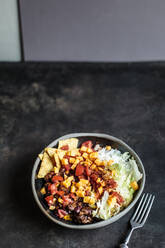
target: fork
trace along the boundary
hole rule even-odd
[[[143,194],[143,195],[137,208],[135,212],[130,221],[131,227],[131,228],[127,236],[127,237],[124,242],[120,246],[120,248],[128,248],[128,244],[133,231],[138,228],[139,228],[143,227],[145,223],[150,211],[155,198],[155,196],[151,194],[147,193],[148,194]]]

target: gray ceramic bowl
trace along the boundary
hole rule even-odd
[[[37,179],[36,175],[37,175],[40,165],[40,160],[38,157],[36,160],[33,167],[32,174],[32,189],[34,197],[38,205],[44,214],[50,219],[54,222],[60,225],[68,228],[77,229],[94,229],[106,226],[118,220],[128,212],[135,204],[138,200],[140,196],[142,193],[145,183],[145,171],[142,163],[140,159],[133,149],[132,149],[125,143],[119,139],[112,136],[106,134],[94,133],[73,133],[61,137],[57,139],[47,146],[52,147],[56,147],[60,139],[65,139],[69,138],[74,137],[78,138],[80,142],[81,143],[86,140],[99,141],[101,144],[110,145],[114,148],[117,148],[122,151],[128,151],[135,159],[138,165],[138,167],[140,171],[143,175],[142,179],[140,181],[140,185],[139,190],[135,193],[134,198],[130,205],[115,216],[107,220],[105,220],[91,224],[81,225],[77,225],[68,223],[65,221],[59,219],[52,214],[47,207],[43,200],[41,195],[40,190],[42,186],[42,180]]]

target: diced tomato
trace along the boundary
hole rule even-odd
[[[63,191],[57,191],[56,194],[60,195],[58,196],[62,196],[66,193]]]
[[[72,167],[68,164],[66,165],[64,165],[66,171],[69,171],[71,168]]]
[[[84,146],[90,148],[92,148],[93,144],[91,140],[89,140],[87,141],[82,143],[81,147]]]
[[[53,195],[50,195],[45,198],[45,199],[49,205],[53,204]]]
[[[85,167],[86,175],[89,176],[90,176],[92,171],[90,170],[88,166]]]
[[[63,159],[64,158],[68,159],[72,156],[67,155],[64,155]]]
[[[81,176],[84,172],[84,166],[83,166],[80,164],[78,164],[76,168],[75,175],[77,176]]]
[[[108,179],[106,182],[107,186],[109,186],[111,188],[115,189],[117,186],[117,184],[115,180],[113,179]]]
[[[69,146],[67,145],[63,145],[65,146],[60,147],[60,149],[65,150],[69,150]]]
[[[55,183],[54,183],[50,185],[50,191],[52,195],[56,194],[57,190],[57,187]]]
[[[94,181],[96,181],[98,179],[98,175],[97,175],[93,173],[90,178]]]
[[[59,218],[65,218],[63,217],[68,214],[67,213],[66,211],[62,209],[58,209],[58,214]]]
[[[65,207],[72,202],[72,200],[69,195],[64,195],[63,197],[62,195],[63,203],[64,208]]]
[[[85,175],[80,175],[82,176],[78,176],[79,180],[84,179],[86,179]]]
[[[52,180],[53,183],[60,181],[63,181],[63,177],[56,175],[54,176],[53,176],[51,180]]]
[[[71,202],[73,200],[71,200],[69,195],[65,195],[61,197],[63,198],[62,199],[66,202]]]

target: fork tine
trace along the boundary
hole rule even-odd
[[[145,205],[143,210],[141,214],[141,216],[139,216],[139,218],[138,222],[141,223],[144,216],[147,210],[150,203],[150,201],[152,197],[152,195],[150,194],[148,199],[147,200],[146,205]]]
[[[134,219],[141,205],[145,195],[145,193],[144,193],[140,201],[140,203],[139,203],[137,208],[134,214],[131,219],[132,221]]]
[[[145,204],[147,200],[149,194],[147,193],[140,208],[138,213],[137,214],[136,219],[135,217],[134,221],[137,222],[143,210]]]
[[[138,213],[139,209],[140,209],[144,199],[145,198],[147,194],[144,193],[141,199],[135,212],[131,219],[131,221],[134,221],[136,216]]]
[[[152,198],[150,202],[150,204],[146,213],[145,212],[145,216],[141,224],[142,224],[142,227],[144,225],[148,216],[154,201],[155,197],[156,196],[152,195],[151,194]]]

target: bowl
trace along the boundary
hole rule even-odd
[[[52,213],[46,205],[40,192],[43,183],[43,179],[37,179],[37,175],[40,165],[40,160],[38,157],[36,160],[33,167],[32,174],[31,183],[32,181],[32,191],[36,202],[39,207],[44,214],[51,220],[57,224],[58,224],[65,227],[75,229],[94,229],[103,227],[113,223],[114,222],[118,221],[120,218],[128,213],[136,203],[141,195],[144,188],[145,182],[145,177],[146,179],[144,167],[139,157],[134,150],[121,140],[115,137],[106,134],[98,133],[70,133],[72,134],[65,135],[55,140],[50,144],[49,143],[48,147],[55,147],[58,145],[58,141],[62,139],[66,139],[76,137],[74,138],[78,138],[80,143],[85,142],[83,141],[88,140],[97,141],[104,145],[109,145],[120,150],[120,151],[125,152],[127,151],[133,156],[137,163],[138,167],[140,171],[143,175],[142,179],[139,182],[139,187],[138,191],[134,194],[134,197],[131,203],[124,209],[116,215],[107,220],[103,220],[95,223],[89,224],[70,224],[63,220],[61,220]]]

